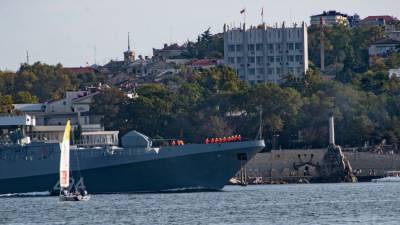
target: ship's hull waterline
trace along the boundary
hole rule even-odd
[[[71,166],[74,178],[84,177],[84,183],[89,193],[119,193],[152,192],[187,190],[221,190],[231,177],[249,160],[265,147],[264,141],[249,141],[218,144],[196,144],[181,146],[169,147],[143,154],[132,154],[133,149],[122,149],[115,151],[111,151],[103,149],[89,150],[78,150],[71,154]],[[56,150],[52,150],[54,154],[46,159],[36,161],[28,158],[23,160],[0,159],[0,194],[51,191],[56,187],[59,176],[58,172],[59,168]],[[8,151],[3,149],[0,151]]]

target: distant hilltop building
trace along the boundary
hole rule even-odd
[[[171,59],[176,58],[180,56],[184,53],[187,52],[187,47],[182,45],[179,45],[176,43],[169,45],[168,44],[164,44],[164,47],[161,49],[157,49],[153,48],[153,57],[157,58],[166,59]]]
[[[369,55],[370,57],[373,56],[385,57],[392,52],[396,51],[399,45],[400,45],[400,41],[391,39],[390,38],[386,38],[377,41],[370,46],[369,49]]]
[[[90,73],[94,73],[95,71],[93,67],[87,66],[85,67],[65,67],[63,68],[64,70],[69,72],[75,75],[80,74]]]
[[[331,26],[336,24],[336,25],[340,24],[345,25],[349,25],[348,15],[346,14],[341,13],[334,10],[329,10],[331,11],[325,11],[321,14],[313,15],[311,17],[311,25],[320,25],[321,19],[322,18],[324,22],[324,25]],[[354,19],[357,19],[357,16],[355,14],[356,18]]]
[[[380,16],[369,16],[360,21],[362,25],[379,26],[385,26],[387,25],[399,23],[399,21],[397,18],[387,15],[384,15]]]
[[[388,74],[389,72],[389,78],[395,77],[400,78],[400,68],[396,68],[398,69],[389,69]]]
[[[128,32],[128,47],[127,51],[124,52],[124,63],[127,64],[128,64],[135,61],[135,54],[132,50],[131,52],[130,45],[130,36]]]
[[[285,76],[291,74],[297,77],[303,77],[308,68],[308,45],[307,26],[303,23],[301,26],[285,27],[284,22],[281,27],[272,28],[263,26],[246,28],[244,24],[242,28],[230,28],[224,25],[224,63],[235,70],[241,79],[252,84],[265,82],[276,83],[280,83]]]
[[[153,49],[153,51],[156,51],[159,57],[150,58],[146,56],[139,55],[136,59],[135,51],[131,50],[129,32],[128,34],[128,43],[127,50],[123,52],[124,60],[112,60],[103,66],[99,66],[95,69],[104,75],[105,73],[108,77],[107,83],[113,85],[123,83],[132,78],[132,75],[136,75],[138,77],[154,77],[161,76],[168,72],[171,73],[175,73],[176,72],[173,66],[169,63],[168,63],[163,59],[167,58],[172,57],[179,55],[187,49],[183,46],[179,46],[176,44],[168,46],[163,49],[159,50]],[[82,69],[74,69],[71,71],[77,70],[77,71]]]
[[[385,28],[385,33],[388,38],[391,39],[395,40],[400,41],[400,30],[396,30],[396,26],[394,25],[386,25]]]

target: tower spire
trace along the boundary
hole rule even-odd
[[[130,51],[130,33],[128,31],[128,51]]]
[[[29,53],[27,49],[26,54],[26,62],[29,66]]]

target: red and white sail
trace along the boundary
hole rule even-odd
[[[60,144],[61,153],[60,162],[60,187],[63,188],[68,188],[69,184],[69,173],[70,167],[69,169],[70,157],[70,132],[71,130],[70,121],[68,120],[66,125],[62,142]]]

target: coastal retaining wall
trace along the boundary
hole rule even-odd
[[[247,176],[250,177],[262,177],[264,182],[280,181],[289,182],[296,182],[303,178],[310,180],[319,176],[318,170],[317,168],[322,165],[323,158],[327,151],[327,149],[296,149],[294,150],[273,150],[270,152],[257,154],[246,166]],[[400,170],[400,155],[398,154],[363,152],[344,152],[344,154],[351,164],[354,174],[361,180],[368,180],[375,177],[379,177],[383,176],[385,171],[394,170]]]

